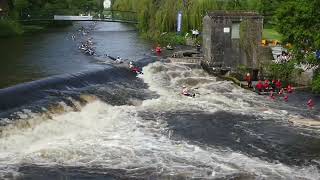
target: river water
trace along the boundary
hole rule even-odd
[[[19,73],[11,73],[13,78],[26,77],[25,81],[41,78],[43,79],[0,90],[0,123],[1,127],[0,146],[0,179],[163,179],[320,179],[320,133],[319,112],[317,108],[312,111],[307,110],[304,103],[297,103],[301,94],[292,95],[292,103],[285,103],[279,99],[273,101],[238,87],[229,82],[218,80],[199,69],[192,69],[182,65],[166,63],[148,53],[149,45],[138,38],[136,33],[129,27],[119,24],[98,23],[90,34],[95,44],[98,57],[86,57],[77,50],[78,43],[64,38],[74,31],[74,27],[66,30],[52,33],[53,38],[44,36],[38,40],[32,39],[35,44],[24,44],[22,49],[38,46],[53,51],[51,59],[41,60],[41,52],[22,52],[22,58],[14,58],[14,54],[8,55],[22,64],[30,64],[23,61],[42,61]],[[106,53],[134,60],[143,66],[144,75],[138,77],[129,71],[125,65],[114,65],[102,55]],[[179,93],[182,85],[187,85],[197,94],[196,98],[182,97]],[[42,72],[38,74],[35,67],[39,67]],[[54,55],[58,50],[66,53]],[[35,77],[28,79],[29,75],[34,73]],[[67,44],[58,44],[64,40]],[[50,47],[51,43],[59,45]]]

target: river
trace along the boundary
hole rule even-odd
[[[2,84],[3,87],[32,80],[37,80],[0,90],[0,123],[1,127],[0,146],[0,179],[161,179],[306,179],[315,180],[320,178],[320,128],[318,107],[313,111],[308,111],[303,102],[298,103],[304,95],[298,93],[288,98],[293,103],[285,103],[279,99],[272,101],[265,97],[240,88],[230,82],[217,80],[200,69],[192,69],[183,65],[164,63],[148,52],[151,45],[139,39],[136,32],[128,26],[114,23],[98,23],[88,36],[92,37],[97,53],[95,57],[84,56],[78,49],[79,40],[74,41],[67,38],[76,30],[78,25],[62,30],[51,32],[35,37],[30,37],[17,42],[19,51],[6,55],[12,60],[10,73],[2,72],[4,76],[12,79]],[[124,65],[115,65],[104,57],[106,53],[132,60],[143,67],[144,74],[137,77]],[[179,93],[183,85],[187,85],[197,94],[195,98],[182,97]]]

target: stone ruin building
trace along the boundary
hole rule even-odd
[[[204,58],[201,65],[207,70],[218,69],[236,70],[239,65],[244,65],[252,70],[259,69],[260,54],[262,49],[260,45],[261,44],[263,27],[263,17],[253,12],[247,12],[233,11],[229,12],[225,11],[217,11],[208,13],[208,15],[203,18],[203,44]]]

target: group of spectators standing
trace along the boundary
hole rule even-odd
[[[281,98],[282,97],[285,102],[288,102],[289,98],[289,94],[292,94],[293,92],[293,88],[291,84],[284,86],[283,85],[280,79],[276,80],[274,78],[271,82],[267,79],[263,81],[261,80],[259,80],[257,84],[253,87],[252,82],[252,78],[249,72],[244,79],[247,81],[248,88],[253,88],[255,92],[259,94],[260,95],[269,93],[269,96],[271,100],[275,100],[277,96]],[[313,109],[315,104],[313,100],[313,99],[310,98],[306,104],[309,109]]]
[[[275,61],[275,63],[280,64],[286,63],[290,61],[292,58],[291,54],[284,51],[281,51],[283,52],[279,55],[277,55],[277,57]]]

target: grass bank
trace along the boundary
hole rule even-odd
[[[149,40],[155,43],[157,43],[163,46],[165,46],[169,44],[174,45],[184,45],[186,44],[186,40],[185,37],[174,32],[164,33],[154,33],[148,32],[150,33],[142,33],[141,36],[145,39]]]
[[[264,29],[263,32],[263,39],[270,40],[274,40],[281,41],[282,37],[283,36],[274,29],[275,28],[268,27]]]

